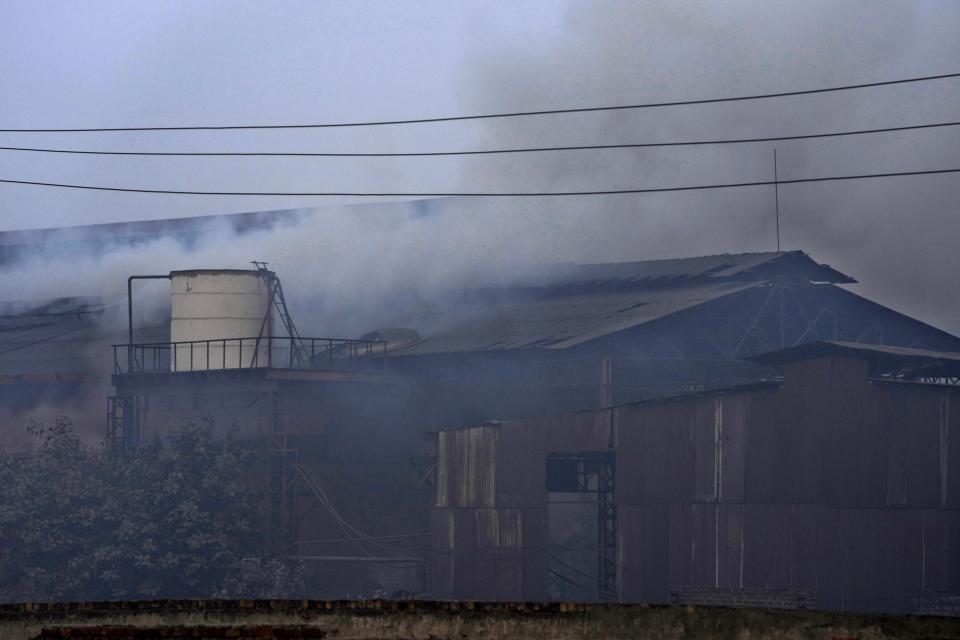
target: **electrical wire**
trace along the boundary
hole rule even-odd
[[[367,555],[371,555],[367,549],[357,543],[361,541],[386,550],[397,552],[412,552],[421,550],[426,547],[401,548],[376,542],[377,538],[369,535],[358,529],[341,516],[327,496],[323,489],[318,476],[313,469],[304,465],[294,465],[296,469],[306,484],[314,493],[321,504],[333,517],[350,542]],[[396,536],[400,538],[408,538],[419,537],[419,533],[417,536]]]
[[[352,192],[343,191],[305,192],[200,191],[115,187],[6,179],[0,179],[0,183],[84,190],[152,194],[215,196],[310,197],[518,197],[552,197],[575,196],[617,195],[707,190],[839,181],[960,173],[960,168],[850,175],[753,181],[733,183],[718,183],[686,186],[576,191],[528,192]]]
[[[600,150],[741,144],[853,136],[960,126],[960,121],[822,133],[729,139],[583,145],[474,150],[427,151],[419,152],[237,152],[215,151],[211,152],[191,151],[174,152],[156,151],[92,150],[0,146],[0,151],[64,154],[119,156],[202,157],[402,157],[457,156]]]
[[[373,121],[362,121],[307,124],[226,125],[161,126],[143,127],[97,127],[75,128],[3,128],[0,132],[9,133],[109,132],[114,131],[177,131],[202,130],[285,129],[363,127],[392,125],[402,125],[488,119],[626,110],[746,101],[826,93],[930,81],[960,77],[959,72],[829,87],[728,97],[679,100],[608,106],[565,108],[484,114]]]

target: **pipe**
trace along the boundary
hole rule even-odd
[[[129,276],[127,285],[128,299],[128,341],[127,345],[128,357],[128,364],[127,373],[132,373],[133,365],[133,315],[132,292],[132,281],[143,279],[170,279],[170,274],[165,275],[137,275]]]

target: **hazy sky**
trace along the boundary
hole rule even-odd
[[[0,128],[290,123],[419,117],[764,93],[960,71],[960,2],[945,0],[835,0],[675,2],[532,1],[518,2],[14,2],[0,3]],[[318,254],[335,245],[337,233],[356,235],[350,245],[365,278],[405,261],[420,267],[402,271],[407,276],[443,269],[447,256],[466,256],[477,261],[546,260],[619,260],[771,249],[774,245],[771,189],[535,201],[499,200],[450,202],[444,225],[366,229],[340,210],[314,244]],[[960,79],[763,102],[467,123],[311,131],[72,134],[0,134],[3,145],[166,150],[391,150],[627,142],[803,133],[960,120]],[[639,150],[500,157],[401,159],[104,158],[0,152],[0,178],[175,189],[305,190],[615,189],[771,178],[771,144],[691,149]],[[803,249],[862,280],[853,290],[958,332],[960,311],[954,276],[960,269],[960,176],[948,175],[869,182],[785,186],[780,190],[784,247]],[[0,185],[0,230],[320,205],[320,200],[132,195]],[[781,177],[960,167],[959,128],[842,139],[777,143]],[[217,260],[244,264],[251,256],[232,256],[220,246]],[[308,249],[285,253],[291,269]],[[394,243],[390,264],[382,261],[384,243]]]

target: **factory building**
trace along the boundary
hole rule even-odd
[[[301,335],[287,307],[279,277],[266,267],[162,272],[168,305],[139,298],[147,292],[132,279],[129,300],[70,299],[24,303],[6,309],[0,325],[0,380],[7,384],[0,395],[7,416],[37,405],[71,416],[83,405],[114,449],[134,447],[182,420],[208,420],[262,454],[262,464],[250,473],[270,487],[270,521],[264,525],[271,550],[302,559],[328,578],[329,597],[399,591],[488,595],[444,562],[461,554],[465,528],[447,530],[451,545],[437,547],[437,524],[429,514],[451,473],[464,473],[468,487],[493,481],[473,453],[462,459],[463,469],[443,453],[451,436],[441,430],[460,425],[514,423],[577,411],[622,412],[608,407],[745,385],[779,385],[780,363],[761,359],[763,354],[824,340],[960,353],[959,338],[852,293],[854,279],[797,251],[587,265],[559,264],[527,269],[502,282],[399,301],[407,322],[397,325],[395,309],[384,309],[383,327],[359,326],[347,336]],[[146,240],[171,233],[188,245],[196,235],[187,221],[110,226],[111,241],[93,232],[44,235],[40,242],[123,244],[125,235]],[[16,260],[31,250],[29,231],[0,237],[0,259]],[[295,223],[297,213],[280,212],[220,221],[240,227]],[[611,582],[610,571],[594,592],[632,599],[648,596]],[[102,322],[108,311],[117,318],[128,304],[140,309],[170,309],[151,316],[129,311],[129,327]],[[300,301],[323,297],[323,291],[288,291]],[[512,512],[504,511],[499,521],[507,537]],[[496,597],[539,592],[503,589]],[[567,590],[550,597],[584,596]],[[569,451],[594,451],[593,444]]]
[[[751,357],[754,362],[779,368],[783,379],[506,424],[443,430],[438,439],[437,501],[431,519],[434,590],[439,597],[488,600],[566,600],[732,604],[857,610],[920,611],[938,601],[960,599],[960,419],[960,354],[824,340]]]
[[[443,560],[423,551],[434,490],[449,486],[438,474],[437,431],[459,423],[515,420],[743,384],[768,384],[780,374],[773,364],[750,356],[828,336],[846,340],[884,339],[893,344],[960,349],[959,339],[852,294],[839,286],[853,280],[798,251],[558,268],[496,290],[454,292],[438,305],[443,330],[385,329],[354,340],[299,335],[287,310],[279,279],[269,270],[204,270],[168,273],[171,296],[170,341],[116,345],[108,439],[116,446],[131,446],[182,418],[208,417],[224,428],[232,427],[261,450],[273,496],[271,530],[275,548],[316,565],[352,590],[429,591],[428,570]],[[463,453],[467,485],[482,487],[490,478],[472,453]],[[506,524],[520,512],[507,510],[493,517]],[[558,597],[583,597],[584,593],[563,592]]]

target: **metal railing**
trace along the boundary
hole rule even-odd
[[[261,337],[232,338],[156,343],[123,344],[113,345],[114,373],[171,373],[254,368],[324,370],[380,371],[385,368],[386,342],[333,338],[295,338],[284,336],[265,336]]]

